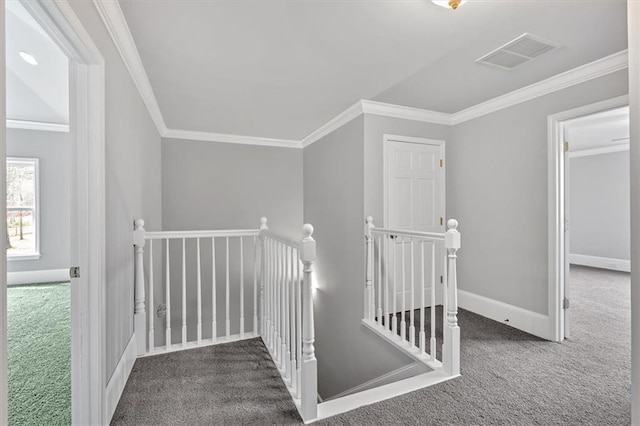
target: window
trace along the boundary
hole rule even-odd
[[[38,158],[21,158],[7,157],[7,192],[6,196],[7,208],[7,260],[30,259],[36,259],[40,257],[39,250],[38,180]]]

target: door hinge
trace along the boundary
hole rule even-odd
[[[443,277],[441,274],[440,278],[440,282],[442,285],[443,281]]]
[[[443,166],[443,159],[440,159],[440,168],[444,167]]]
[[[443,217],[440,217],[440,224],[442,227],[443,223]]]
[[[568,152],[569,150],[569,142],[565,141],[563,144],[563,148],[564,152]]]
[[[569,230],[569,220],[565,218],[564,221],[564,230],[565,232]]]
[[[565,297],[563,300],[562,307],[564,309],[569,309],[570,304],[569,299]]]
[[[80,267],[71,267],[69,270],[69,274],[70,278],[79,278],[80,276]]]

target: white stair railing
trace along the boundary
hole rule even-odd
[[[303,225],[303,240],[293,240],[271,232],[266,225],[266,220],[263,220],[260,236],[263,258],[261,288],[261,306],[264,306],[262,335],[283,378],[296,402],[303,420],[308,421],[317,418],[317,362],[315,356],[314,341],[315,337],[314,326],[312,282],[313,263],[316,257],[315,241],[312,236],[314,228],[308,224]]]
[[[435,369],[441,369],[449,376],[458,376],[460,371],[459,349],[460,331],[457,322],[457,282],[456,267],[457,251],[460,247],[460,234],[457,230],[458,222],[452,219],[447,222],[448,229],[447,233],[434,233],[378,228],[374,226],[372,216],[366,219],[366,279],[363,323],[402,350]],[[442,354],[439,360],[437,353],[439,323],[442,327]],[[443,305],[443,318],[439,321],[436,311],[438,305]]]
[[[135,270],[135,294],[134,327],[139,356],[198,347],[261,336],[284,380],[304,421],[307,422],[317,418],[317,362],[315,356],[312,281],[313,264],[316,257],[316,249],[312,225],[304,224],[302,240],[292,240],[269,231],[266,218],[262,218],[260,229],[229,230],[145,232],[143,220],[137,219],[134,224]],[[162,295],[154,298],[154,290],[160,282],[164,284],[164,345],[156,344],[155,327],[156,299],[162,300]],[[210,263],[211,273],[208,281],[203,280],[202,265],[204,261],[201,250],[204,245],[211,256],[205,260]],[[180,315],[181,337],[176,343],[172,336],[172,315]],[[171,256],[178,248],[180,273],[172,277]],[[203,315],[211,313],[211,335],[203,336]],[[181,294],[179,308],[172,304],[172,289]],[[203,285],[211,288],[211,299],[204,301],[202,295]],[[252,280],[252,294],[246,295],[245,284]],[[224,333],[218,334],[218,321],[224,321]],[[193,249],[195,244],[195,259],[188,258],[189,248]],[[195,338],[188,339],[190,327],[195,327]],[[153,272],[160,272],[162,281],[156,283]],[[224,293],[224,304],[217,300],[219,291]],[[244,314],[248,305],[252,310],[251,319]],[[154,258],[164,260],[162,265],[155,265]],[[239,302],[229,296],[233,293],[239,296]],[[253,245],[253,255],[245,249]],[[145,293],[145,269],[148,277]],[[224,267],[224,273],[217,271],[217,267]],[[145,263],[145,246],[149,255]],[[195,312],[195,321],[188,315]],[[225,278],[219,282],[218,273]],[[191,270],[195,262],[195,271]]]

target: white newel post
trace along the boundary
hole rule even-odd
[[[445,372],[450,375],[460,375],[460,331],[457,320],[458,307],[457,300],[457,282],[456,269],[457,251],[461,245],[461,239],[460,234],[457,230],[458,222],[454,219],[450,219],[447,223],[448,229],[445,235],[445,247],[447,251],[448,262],[447,283],[447,307],[446,323],[444,328],[443,359],[443,368]]]
[[[375,300],[373,291],[374,243],[372,236],[372,230],[374,227],[372,215],[366,218],[366,280],[364,317],[369,320],[374,320],[375,304]]]
[[[135,250],[135,257],[134,300],[135,304],[134,311],[134,331],[136,338],[138,355],[146,353],[146,343],[147,331],[145,301],[145,297],[144,264],[143,257],[145,242],[145,237],[144,220],[140,219],[136,219],[134,223],[134,232],[133,239]]]
[[[314,328],[312,281],[313,263],[316,258],[316,244],[312,236],[314,230],[312,225],[306,223],[303,227],[303,237],[300,247],[300,257],[303,264],[302,319],[302,341],[301,396],[301,411],[304,422],[306,421],[317,418],[317,361],[315,357],[314,339],[315,341]]]
[[[265,300],[264,289],[266,269],[265,268],[265,232],[268,231],[267,218],[262,216],[261,220],[260,231],[260,269],[260,330],[260,335],[264,337],[266,335],[265,324]]]

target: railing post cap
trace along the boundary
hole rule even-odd
[[[144,228],[144,223],[145,223],[143,219],[139,218],[134,220],[134,229],[136,230]]]
[[[309,225],[308,223],[303,225],[303,239],[306,240],[312,238],[312,235],[314,231],[314,227],[310,224]]]
[[[372,216],[368,216],[366,219],[366,223],[372,225],[373,225],[373,218]]]
[[[267,217],[261,217],[260,221],[261,223],[260,230],[264,230],[268,229],[267,221]]]
[[[133,242],[135,246],[142,247],[145,245],[145,238],[144,219],[134,219],[134,223]]]
[[[458,250],[461,246],[461,237],[460,233],[457,229],[458,221],[454,219],[449,219],[447,222],[448,230],[445,234],[445,247],[449,249]]]
[[[314,229],[311,224],[303,224],[303,238],[300,244],[300,257],[303,262],[311,262],[315,261],[316,257],[316,243],[312,236]]]

